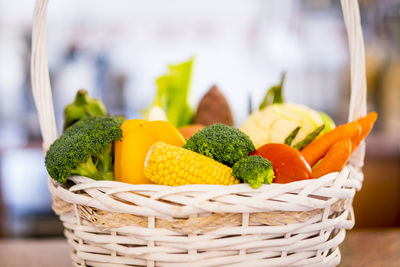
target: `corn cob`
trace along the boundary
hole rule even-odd
[[[170,145],[163,142],[156,142],[150,149],[145,162],[144,176],[153,182],[158,184],[174,186],[189,184],[213,184],[230,185],[239,183],[239,180],[233,177],[231,168],[205,156],[180,147]]]

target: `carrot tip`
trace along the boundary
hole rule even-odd
[[[378,116],[377,112],[373,111],[371,112],[366,116],[370,116],[372,121],[375,122],[377,120]]]

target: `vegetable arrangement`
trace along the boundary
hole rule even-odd
[[[231,185],[245,182],[254,189],[264,184],[279,183],[288,183],[301,180],[318,178],[328,173],[340,171],[348,161],[351,155],[371,130],[377,118],[377,114],[373,112],[362,118],[336,127],[332,119],[327,115],[302,105],[284,102],[282,90],[284,84],[285,74],[283,74],[280,84],[272,87],[268,90],[257,111],[252,113],[240,129],[233,127],[234,121],[228,102],[216,86],[212,87],[201,100],[195,113],[189,104],[188,99],[193,61],[170,66],[166,74],[157,79],[157,91],[155,101],[144,113],[144,119],[134,119],[126,120],[116,117],[108,116],[104,105],[97,99],[90,98],[85,90],[78,90],[75,101],[65,108],[64,134],[51,145],[45,159],[46,168],[51,177],[60,183],[65,183],[70,175],[81,175],[97,180],[113,180],[133,184],[147,184],[152,183],[173,186],[189,184],[210,184]]]

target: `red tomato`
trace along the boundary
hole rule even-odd
[[[311,178],[311,168],[305,159],[299,151],[285,144],[275,143],[270,143],[264,145],[260,147],[255,151],[250,154],[253,155],[258,155],[270,161],[272,164],[275,175],[273,182],[278,183],[287,183],[300,180],[309,179]]]

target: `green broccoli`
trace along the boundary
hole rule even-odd
[[[235,128],[221,124],[213,124],[195,133],[187,142],[183,147],[187,149],[198,153],[204,155],[228,166],[233,166],[234,163],[243,158],[247,157],[249,153],[253,152],[255,148],[252,142],[248,136],[239,130]]]
[[[70,175],[79,175],[89,177],[98,180],[113,180],[112,143],[122,138],[121,122],[119,119],[111,117],[90,117],[79,121],[66,129],[62,136],[53,143],[46,155],[45,160],[46,167],[48,172],[51,177],[60,183],[65,183]]]
[[[232,175],[236,178],[242,180],[250,185],[253,189],[259,188],[263,184],[270,184],[275,177],[271,162],[261,156],[255,155],[256,156],[251,156],[242,159],[234,164],[232,171]]]

